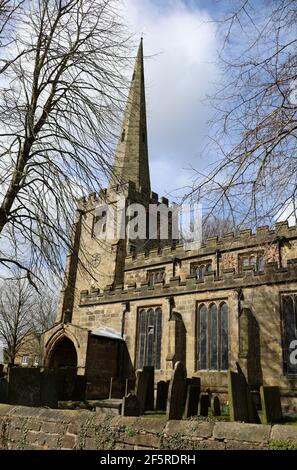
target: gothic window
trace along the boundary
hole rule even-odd
[[[162,311],[160,307],[157,308],[141,309],[138,314],[138,327],[137,350],[137,368],[141,369],[145,366],[153,366],[157,369],[160,369],[161,351],[162,320]]]
[[[199,263],[192,263],[190,268],[190,272],[192,275],[196,275],[196,279],[201,280],[203,280],[206,272],[210,272],[212,269],[212,265],[211,261],[205,261],[207,262]]]
[[[208,368],[208,321],[207,308],[204,304],[199,307],[199,355],[198,353],[199,359],[199,363],[200,363],[198,368],[203,370]]]
[[[212,370],[218,370],[218,310],[216,304],[212,304],[210,307],[209,318],[210,316],[210,325],[209,323],[210,333],[209,335],[210,339],[210,358],[209,363],[210,367],[208,367]]]
[[[258,261],[258,271],[264,271],[265,263],[265,257],[263,256],[259,256]]]
[[[93,221],[92,237],[100,237],[101,234],[106,232],[106,225],[107,211],[105,210],[101,210],[103,211],[99,214],[101,215],[95,215]]]
[[[208,305],[204,303],[199,305],[197,311],[197,319],[196,326],[197,330],[196,335],[196,340],[197,366],[197,370],[211,370],[216,371],[228,369],[229,332],[228,321],[228,307],[227,303],[223,302],[219,304],[213,302]]]
[[[282,333],[284,370],[289,375],[297,374],[297,364],[293,363],[290,357],[291,354],[295,348],[292,348],[291,343],[295,340],[297,340],[297,296],[296,292],[291,294],[286,294],[281,296],[282,323]]]
[[[152,287],[156,284],[154,283],[162,282],[164,281],[165,275],[165,270],[163,269],[159,269],[161,270],[148,271],[147,275],[148,283],[149,287]]]
[[[239,255],[239,267],[240,271],[244,268],[253,268],[254,270],[259,272],[264,271],[265,263],[265,258],[262,252],[258,252],[254,253],[245,253],[241,255]]]
[[[228,353],[229,349],[228,318],[228,306],[225,302],[220,305],[220,365],[222,370],[227,370],[228,368]]]

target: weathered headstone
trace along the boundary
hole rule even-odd
[[[0,378],[0,403],[7,403],[8,397],[8,383],[6,378],[5,377],[1,377],[3,378]]]
[[[154,410],[154,367],[152,366],[144,366],[143,369],[143,373],[147,375],[147,391],[145,403],[145,410]]]
[[[184,418],[188,418],[192,416],[196,416],[198,413],[198,406],[200,391],[200,385],[190,385],[187,387],[186,400],[184,414]]]
[[[251,394],[252,400],[257,410],[261,410],[262,409],[261,402],[260,392],[257,390],[251,390]]]
[[[238,369],[238,374],[242,376],[244,379],[246,387],[247,401],[249,418],[249,422],[252,423],[260,424],[261,423],[257,410],[256,406],[253,400],[252,394],[251,393],[251,389],[248,383],[244,373],[239,363],[237,362],[236,361],[237,371]]]
[[[186,385],[185,400],[185,404],[186,406],[187,391],[189,386],[193,385],[199,387],[198,398],[199,401],[199,397],[201,390],[201,381],[200,377],[192,377],[190,378],[186,378]]]
[[[122,407],[122,416],[140,416],[140,404],[138,399],[136,395],[131,393],[129,394],[123,398]]]
[[[210,405],[210,398],[208,393],[200,393],[198,405],[198,415],[201,416],[208,416],[208,409]]]
[[[41,379],[40,370],[37,368],[33,368],[11,367],[8,374],[8,397],[9,403],[17,405],[32,406],[40,406],[40,383]]]
[[[186,378],[186,385],[187,387],[191,385],[199,386],[200,388],[201,384],[201,380],[200,377],[193,377],[189,378]]]
[[[54,408],[58,406],[58,401],[62,399],[62,390],[64,379],[62,373],[64,372],[60,369],[55,369],[49,368],[44,370],[41,376],[41,406],[48,406]]]
[[[242,421],[250,423],[260,423],[259,417],[251,396],[250,391],[245,378],[243,374],[239,374],[229,370],[228,373],[228,390],[230,410],[230,421]]]
[[[157,384],[157,388],[156,405],[156,410],[161,411],[166,411],[167,399],[168,394],[169,382],[161,381],[160,380]]]
[[[260,386],[260,392],[262,407],[262,424],[269,424],[280,421],[282,417],[282,411],[281,404],[279,386]]]
[[[146,401],[148,385],[148,374],[146,374],[141,370],[140,370],[136,372],[136,380],[135,393],[139,401],[140,407],[140,413],[143,414],[145,410],[146,405]]]
[[[180,362],[176,362],[171,380],[169,386],[166,414],[168,420],[177,420],[182,419],[184,408],[185,384],[185,372],[183,364]]]
[[[83,400],[85,399],[86,387],[86,376],[78,375],[76,375],[74,384],[74,388],[72,396],[72,400]]]
[[[221,410],[219,397],[217,396],[213,396],[211,399],[211,409],[213,416],[220,416],[221,414]]]

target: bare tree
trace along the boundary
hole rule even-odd
[[[14,365],[16,356],[26,343],[30,344],[32,337],[39,338],[41,333],[53,326],[55,320],[57,308],[57,296],[53,294],[45,288],[40,287],[40,294],[37,293],[35,288],[25,279],[20,276],[20,270],[14,273],[14,279],[5,280],[2,284],[0,290],[0,341],[5,345],[10,364]]]
[[[297,134],[297,0],[269,0],[265,1],[243,0],[226,2],[230,8],[228,14],[218,20],[219,36],[222,46],[219,56],[220,72],[220,81],[213,96],[209,97],[214,109],[213,117],[210,123],[210,139],[206,151],[208,156],[217,157],[214,165],[203,172],[196,171],[192,190],[187,196],[191,195],[202,201],[205,212],[212,215],[222,214],[233,219],[233,226],[244,225],[256,226],[260,223],[271,223],[281,217],[285,218],[296,214]]]
[[[213,214],[206,216],[204,221],[202,219],[203,233],[203,239],[205,240],[209,237],[216,237],[221,238],[226,234],[232,232],[235,228],[233,222],[231,218],[223,218],[219,215],[214,213]]]
[[[24,2],[24,0],[0,0],[0,48],[4,47],[13,41],[13,32],[15,24],[20,7]],[[0,72],[1,74],[1,67]]]
[[[72,224],[77,197],[97,190],[103,179],[111,173],[110,159],[113,151],[114,132],[125,99],[126,85],[124,74],[129,59],[127,34],[118,14],[118,0],[39,0],[38,2],[24,1],[18,6],[18,20],[14,25],[14,40],[0,51],[0,68],[2,72],[0,82],[0,232],[2,239],[0,249],[0,264],[7,269],[16,266],[24,270],[32,283],[32,273],[36,275],[45,268],[58,275],[63,269],[65,251],[71,250]]]
[[[32,288],[24,279],[18,279],[5,282],[1,289],[0,296],[0,338],[6,348],[10,365],[14,365],[15,358],[24,340],[29,333],[33,331],[31,319],[32,317],[32,310],[34,305],[34,301],[32,297]]]
[[[58,296],[45,288],[41,288],[40,291],[40,295],[35,292],[34,296],[36,300],[34,309],[33,309],[31,322],[34,330],[37,334],[41,334],[51,328],[54,324],[56,319],[58,306]],[[54,291],[59,293],[59,290]]]

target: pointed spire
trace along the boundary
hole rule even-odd
[[[125,183],[129,181],[134,182],[137,188],[141,188],[150,193],[150,180],[148,158],[147,129],[144,74],[143,53],[143,39],[141,38],[135,65],[127,103],[122,126],[120,138],[117,147],[113,169],[113,175],[108,185],[113,186],[114,184]]]

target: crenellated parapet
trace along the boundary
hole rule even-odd
[[[113,200],[115,195],[120,195],[125,197],[127,201],[143,203],[146,207],[150,204],[158,205],[162,204],[173,210],[176,206],[169,207],[169,200],[164,196],[159,196],[157,193],[153,192],[148,193],[147,190],[141,187],[137,187],[133,181],[130,181],[123,184],[114,185],[113,187],[99,189],[101,191],[91,193],[87,196],[84,196],[78,199],[78,210],[82,210],[86,211],[94,209],[98,204],[105,203],[109,203]]]
[[[297,258],[288,261],[287,267],[283,268],[279,268],[277,263],[267,263],[263,271],[257,273],[252,267],[243,268],[242,272],[238,273],[233,269],[223,269],[218,277],[215,271],[206,272],[203,279],[197,279],[195,275],[187,275],[185,282],[178,276],[171,277],[167,282],[163,282],[155,283],[153,287],[146,283],[139,285],[132,283],[124,287],[123,285],[111,286],[107,286],[102,292],[97,289],[80,291],[80,307],[95,304],[117,302],[123,302],[128,299],[148,298],[161,297],[169,295],[176,295],[197,292],[211,291],[252,287],[263,285],[286,283],[296,281],[297,271]]]
[[[184,244],[173,243],[160,249],[153,249],[140,252],[126,257],[126,269],[131,269],[146,265],[170,262],[175,257],[183,259],[190,258],[197,256],[204,256],[210,254],[227,252],[230,253],[249,248],[261,248],[265,246],[266,250],[270,249],[268,256],[269,261],[273,261],[276,248],[271,246],[283,240],[297,239],[297,225],[289,227],[287,222],[280,222],[275,224],[274,230],[266,226],[258,227],[255,233],[250,230],[242,230],[237,233],[227,233],[222,238],[214,237],[208,238],[197,247],[197,245],[192,249],[186,249]]]

